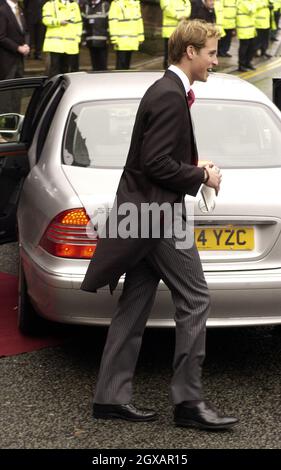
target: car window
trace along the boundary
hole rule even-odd
[[[192,109],[192,113],[199,156],[201,160],[211,159],[222,168],[241,168],[272,167],[281,165],[280,141],[281,137],[280,123],[271,110],[264,105],[248,102],[244,102],[205,100],[198,99]],[[108,167],[113,168],[120,168],[124,166],[129,148],[132,130],[139,101],[135,100],[122,100],[118,101],[111,101],[82,103],[73,107],[68,120],[65,135],[63,151],[63,163],[69,165],[100,168]]]
[[[36,156],[36,161],[38,162],[40,158],[42,150],[44,146],[50,127],[50,125],[54,116],[61,99],[65,91],[65,87],[62,83],[61,86],[54,89],[52,94],[47,95],[49,101],[48,106],[45,106],[45,115],[43,112],[43,108],[41,104],[41,110],[38,111],[38,116],[41,116],[41,112],[43,115],[43,117],[37,139]],[[35,120],[40,118],[37,117]],[[46,95],[43,97],[46,98]]]
[[[265,106],[258,104],[249,102],[213,101],[203,101],[198,100],[192,111],[199,156],[201,160],[212,159],[220,168],[256,168],[280,166],[281,162],[280,142],[281,136],[280,123],[271,110]]]
[[[139,101],[135,100],[121,100],[119,101],[111,101],[83,103],[75,106],[72,110],[67,123],[67,127],[64,141],[63,158],[64,163],[70,165],[100,168],[108,167],[113,168],[119,168],[124,166],[129,148],[132,130]]]
[[[63,80],[63,76],[55,76],[50,79],[44,83],[41,91],[40,100],[36,103],[35,108],[33,111],[33,115],[32,126],[36,128],[41,118],[53,97],[56,93],[59,88],[65,87],[65,83]]]

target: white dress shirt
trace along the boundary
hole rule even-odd
[[[170,65],[167,69],[173,72],[179,77],[183,84],[187,95],[191,87],[190,84],[189,80],[185,73],[178,67],[174,65]]]
[[[20,14],[18,14],[19,10],[18,2],[15,2],[11,0],[6,0],[6,3],[9,5],[13,12],[19,25],[21,29],[22,30],[23,30],[23,26],[20,18]]]
[[[18,6],[18,2],[15,2],[11,0],[6,0],[6,2],[10,7],[15,15],[16,17],[16,10]]]

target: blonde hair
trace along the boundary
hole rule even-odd
[[[218,29],[215,24],[211,23],[207,23],[206,21],[197,19],[191,20],[182,19],[179,23],[177,27],[172,34],[169,40],[168,46],[169,56],[169,61],[174,64],[179,63],[186,50],[189,45],[192,45],[195,49],[199,50],[205,47],[207,39],[212,38],[220,39],[220,33]]]

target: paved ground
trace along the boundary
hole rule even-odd
[[[211,433],[174,427],[172,417],[172,408],[169,398],[169,391],[174,343],[174,332],[170,330],[154,330],[146,331],[135,380],[134,402],[141,406],[151,407],[159,412],[159,419],[151,423],[131,423],[119,421],[93,420],[91,413],[92,407],[92,396],[105,337],[105,329],[93,328],[84,329],[76,327],[64,345],[11,357],[1,358],[0,363],[1,386],[0,393],[1,410],[0,423],[0,449],[136,449],[140,448],[155,449],[280,449],[281,444],[280,403],[280,359],[281,349],[280,336],[275,328],[250,328],[209,331],[207,342],[207,357],[204,368],[204,382],[207,397],[223,411],[238,416],[241,423],[231,432]]]
[[[92,417],[92,396],[106,333],[106,328],[76,327],[65,326],[54,331],[63,338],[63,345],[10,357],[2,357],[0,361],[0,375],[1,379],[0,396],[1,409],[0,420],[0,449],[89,449],[99,451],[103,449],[281,449],[280,398],[281,356],[280,327],[237,328],[209,330],[207,337],[207,355],[203,371],[206,396],[224,412],[237,415],[241,423],[231,432],[211,433],[174,427],[172,419],[172,408],[169,398],[169,384],[171,376],[174,345],[174,330],[151,329],[146,331],[136,373],[134,400],[136,404],[153,408],[159,412],[159,421],[143,424],[112,421],[95,421]],[[0,245],[0,269],[12,273],[17,272],[17,244]],[[0,464],[2,456],[0,451]]]
[[[18,244],[17,242],[15,243],[8,243],[0,246],[0,272],[3,272],[11,274],[18,274]]]

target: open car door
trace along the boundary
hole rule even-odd
[[[12,241],[16,239],[16,214],[19,197],[24,180],[29,171],[28,152],[36,127],[35,114],[42,92],[43,86],[47,79],[46,77],[34,77],[0,81],[0,243],[4,243],[8,241]]]

